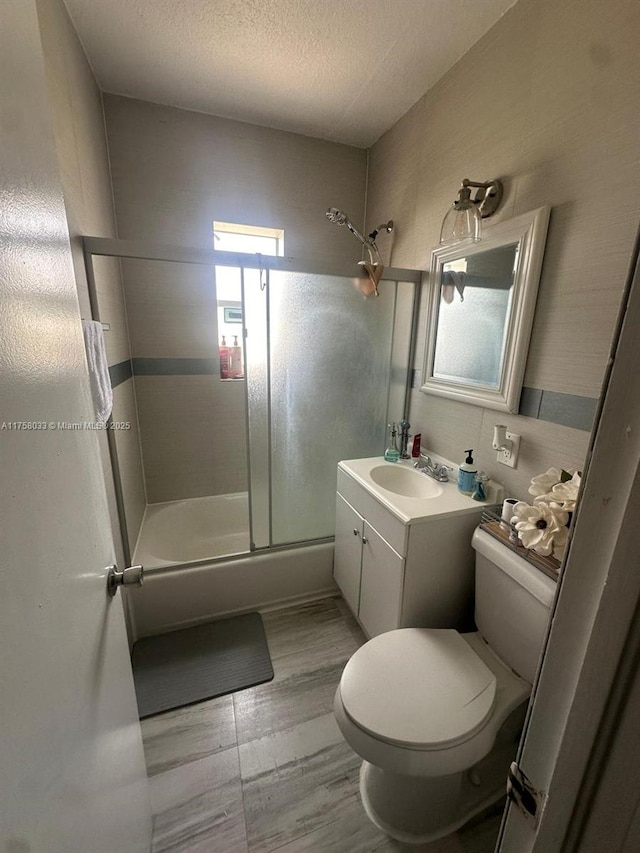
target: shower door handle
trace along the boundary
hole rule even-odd
[[[110,596],[114,596],[121,585],[142,586],[144,569],[142,565],[137,565],[125,568],[122,572],[118,572],[117,565],[108,566],[107,575],[107,590]]]

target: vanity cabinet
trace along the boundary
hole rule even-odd
[[[336,505],[336,522],[334,576],[346,602],[362,624],[367,635],[371,637],[397,627],[397,619],[400,603],[405,561],[385,540],[339,493]]]
[[[473,608],[474,555],[471,545],[472,532],[479,522],[482,509],[480,505],[455,514],[438,514],[416,523],[408,524],[399,519],[354,479],[338,468],[338,490],[336,498],[336,518],[334,578],[345,600],[369,638],[400,627],[470,628]]]
[[[356,616],[359,612],[360,588],[361,584],[362,551],[364,540],[364,518],[338,493],[336,499],[336,517],[333,572],[334,578],[342,593],[343,598]]]

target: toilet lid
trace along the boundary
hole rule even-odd
[[[480,729],[492,710],[496,691],[496,677],[456,630],[432,629],[399,629],[377,636],[362,646],[351,658],[345,668],[340,684],[340,694],[345,711],[356,724],[377,738],[403,746],[424,749],[446,748],[467,740]]]

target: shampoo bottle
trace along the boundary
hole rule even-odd
[[[233,336],[233,345],[227,349],[229,349],[229,374],[230,378],[243,378],[244,374],[242,360],[242,348],[238,343],[238,336]]]
[[[220,376],[221,379],[230,379],[230,357],[229,348],[226,343],[226,337],[222,336],[219,348]]]
[[[465,461],[459,466],[458,481],[458,489],[462,494],[472,495],[475,489],[476,483],[477,466],[475,464],[472,455],[473,449],[465,451],[467,454]]]

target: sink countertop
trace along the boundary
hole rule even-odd
[[[414,459],[401,460],[397,463],[387,462],[381,457],[339,461],[338,467],[357,482],[373,497],[405,524],[414,524],[435,517],[444,517],[461,514],[479,513],[488,503],[475,501],[469,496],[461,494],[457,488],[457,467],[441,457],[431,455],[437,462],[446,464],[453,468],[449,482],[441,483],[431,478],[430,481],[442,488],[442,493],[433,497],[424,498],[408,497],[388,490],[377,484],[371,477],[371,471],[376,467],[385,465],[394,468],[401,466],[409,469],[413,472]],[[415,472],[416,476],[427,477],[428,475]]]

